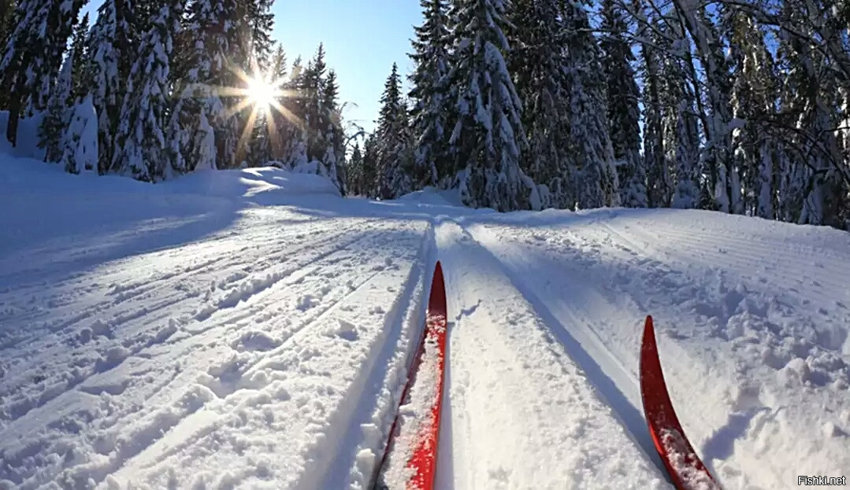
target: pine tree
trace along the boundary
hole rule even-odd
[[[74,65],[72,75],[72,98],[80,101],[88,95],[92,89],[93,77],[90,54],[88,47],[88,39],[90,26],[88,12],[79,21],[75,26],[71,39],[71,54],[74,58]]]
[[[240,34],[242,6],[237,0],[214,1],[210,0],[201,0],[191,3],[185,35],[191,47],[180,71],[185,76],[177,85],[180,95],[171,123],[174,138],[180,138],[181,156],[180,170],[189,171],[200,169],[233,168],[240,163],[237,153],[241,125],[236,112],[230,108],[239,102],[226,99],[228,87],[235,90],[240,83],[236,77],[234,67],[247,65],[246,48],[242,44],[244,40]]]
[[[281,161],[287,160],[284,151],[293,132],[293,116],[286,108],[287,103],[279,100],[280,106],[272,110],[268,122],[270,130],[268,137],[269,144],[270,160]],[[289,68],[287,62],[287,57],[283,46],[277,45],[271,58],[269,72],[269,78],[275,86],[276,90],[283,91],[289,88]]]
[[[522,121],[528,137],[528,146],[521,159],[522,170],[539,186],[539,207],[575,208],[575,190],[572,184],[573,164],[569,150],[569,102],[567,81],[564,69],[567,62],[563,45],[563,26],[559,13],[557,0],[520,0],[515,2],[511,17],[512,26],[510,68],[516,85],[518,94],[524,105]]]
[[[502,211],[531,208],[536,187],[520,168],[521,149],[525,142],[525,136],[520,116],[522,107],[504,58],[511,50],[504,32],[506,2],[502,0],[456,0],[449,11],[453,27],[453,48],[449,78],[450,95],[455,105],[448,117],[453,127],[449,143],[455,147],[449,174],[455,175],[453,184],[459,187],[463,203],[473,207],[490,207]]]
[[[135,18],[135,5],[132,0],[106,0],[98,10],[98,15],[90,35],[88,48],[92,64],[92,87],[93,103],[99,117],[98,127],[99,151],[98,172],[103,173],[107,172],[112,163],[115,152],[114,136],[117,132],[121,107],[135,52],[135,44],[138,37]]]
[[[647,175],[647,206],[654,208],[668,206],[671,193],[668,168],[664,156],[664,137],[662,127],[662,115],[661,94],[663,90],[663,83],[659,58],[663,53],[664,43],[655,26],[656,18],[652,16],[646,16],[639,7],[636,11],[639,28],[636,37],[650,40],[641,45],[641,54],[643,73],[643,91],[641,96],[644,109],[644,131],[643,135],[644,165]]]
[[[120,123],[115,140],[117,149],[113,161],[112,170],[145,181],[157,181],[163,179],[172,169],[176,151],[167,131],[167,119],[170,101],[170,86],[169,79],[173,41],[180,27],[180,21],[184,7],[184,0],[165,0],[159,10],[147,23],[151,27],[141,36],[137,54],[131,69],[126,93],[119,118]]]
[[[384,199],[393,199],[412,191],[413,173],[413,157],[406,103],[401,99],[401,79],[395,62],[386,83],[381,100],[381,106],[376,133],[377,141],[377,192],[378,196]]]
[[[354,147],[351,157],[348,161],[346,174],[347,182],[347,189],[350,195],[360,196],[365,194],[365,184],[363,180],[363,158],[359,142]]]
[[[378,142],[375,133],[371,133],[365,140],[364,146],[360,185],[363,190],[363,194],[368,197],[374,198],[379,196],[378,187]]]
[[[45,150],[44,162],[59,162],[64,150],[64,135],[69,121],[69,104],[71,100],[72,76],[74,60],[72,55],[65,59],[61,70],[52,89],[46,112],[39,130],[39,147]]]
[[[413,84],[410,97],[413,101],[411,115],[413,136],[416,141],[414,183],[414,187],[420,188],[426,185],[436,185],[439,179],[447,175],[446,163],[448,159],[446,115],[450,110],[445,77],[448,73],[449,53],[449,36],[446,0],[420,0],[424,18],[423,24],[415,28],[416,37],[413,43],[414,53],[410,55],[416,67],[410,77]]]
[[[714,190],[713,206],[720,211],[738,213],[743,212],[739,176],[733,166],[730,126],[731,122],[730,80],[728,75],[729,71],[723,51],[724,48],[714,25],[708,17],[704,6],[700,6],[689,0],[673,0],[673,4],[694,43],[697,54],[704,69],[704,83],[709,112],[706,118],[705,128],[707,144],[702,158],[709,181],[709,187]]]
[[[626,40],[627,26],[622,12],[614,0],[603,0],[601,14],[603,35],[600,44],[603,54],[603,64],[607,83],[608,121],[615,158],[618,162],[617,171],[620,184],[620,196],[622,205],[632,207],[645,207],[647,203],[646,173],[640,153],[640,112],[638,104],[640,94],[635,78],[635,73],[631,64],[634,60],[630,43]]]
[[[337,185],[343,195],[345,194],[345,183],[346,179],[344,174],[345,164],[344,132],[342,128],[342,121],[338,98],[339,88],[335,71],[331,69],[324,83],[320,94],[322,115],[320,126],[322,138],[325,143],[325,152],[322,158],[327,177]]]
[[[67,41],[71,34],[75,20],[84,2],[83,0],[21,0],[16,9],[15,14],[14,28],[7,38],[0,65],[0,91],[9,94],[8,99],[9,116],[7,128],[7,138],[14,146],[17,141],[18,120],[25,108],[30,107],[35,110],[40,110],[46,107],[53,81],[59,71]]]
[[[775,160],[777,143],[768,124],[768,120],[775,109],[777,85],[774,75],[774,60],[764,41],[764,35],[749,15],[737,8],[726,13],[726,22],[729,33],[734,82],[732,96],[734,116],[743,125],[732,132],[736,166],[742,170],[745,209],[748,214],[774,219],[776,183]]]
[[[260,66],[269,66],[271,62],[274,51],[274,44],[271,38],[272,32],[274,25],[274,14],[270,11],[275,0],[251,0],[248,4],[248,25],[250,29],[250,34],[251,44],[250,51],[252,56]]]
[[[582,2],[563,2],[562,16],[565,23],[565,40],[567,52],[567,64],[565,68],[569,90],[571,147],[577,168],[576,181],[576,200],[579,208],[591,208],[619,205],[619,186],[607,121],[604,72],[601,65],[602,55],[595,39],[592,35],[587,13]]]
[[[64,131],[63,150],[61,161],[66,171],[70,173],[78,174],[84,171],[96,170],[98,165],[98,118],[93,104],[91,95],[86,95],[70,109],[67,129]]]

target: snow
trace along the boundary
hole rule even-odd
[[[0,488],[256,487],[265,488],[369,488],[383,452],[421,333],[434,262],[440,258],[445,271],[450,320],[438,476],[438,488],[669,488],[643,420],[637,373],[640,335],[646,314],[655,317],[661,362],[678,416],[696,451],[724,488],[784,488],[796,484],[798,474],[840,475],[849,467],[850,407],[846,393],[850,385],[850,235],[840,231],[702,211],[658,209],[500,213],[456,207],[458,196],[430,190],[383,202],[341,198],[334,184],[322,177],[269,168],[197,173],[154,185],[117,177],[66,174],[59,166],[20,157],[0,156],[0,421]],[[424,413],[425,400],[405,406],[405,413]]]

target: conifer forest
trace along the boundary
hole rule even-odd
[[[154,183],[197,171],[273,166],[327,177],[345,194],[387,200],[427,187],[457,190],[465,205],[500,210],[584,209],[604,207],[695,208],[804,224],[850,228],[850,1],[826,0],[420,0],[423,19],[413,32],[408,59],[389,68],[373,130],[345,120],[338,79],[321,44],[303,58],[272,38],[272,0],[104,0],[93,22],[81,12],[86,0],[4,0],[0,2],[0,109],[9,113],[6,137],[13,146],[21,136],[20,121],[40,117],[38,140],[46,159],[73,173],[115,174]],[[263,96],[268,104],[250,103]]]

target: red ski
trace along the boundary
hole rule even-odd
[[[406,466],[411,476],[404,487],[408,490],[432,490],[435,482],[442,400],[445,360],[447,325],[447,312],[445,286],[441,264],[438,260],[435,268],[426,317],[426,323],[423,335],[409,371],[409,377],[402,396],[401,404],[407,403],[411,387],[420,379],[424,382],[431,382],[433,386],[427,387],[430,407],[424,420],[418,420],[418,429],[415,435],[412,453],[407,462]],[[390,452],[396,435],[398,420],[398,414],[390,432],[390,437],[381,467],[383,467]],[[435,372],[420,378],[419,369],[427,355],[429,367],[433,364]],[[378,482],[376,488],[387,488],[383,482]]]
[[[662,371],[657,348],[652,317],[648,316],[645,323],[640,356],[640,376],[641,392],[645,415],[654,444],[676,488],[680,490],[719,489],[719,486],[699,458],[686,437],[671,402]]]

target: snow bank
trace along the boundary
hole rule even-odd
[[[408,203],[414,203],[441,206],[453,206],[462,207],[463,205],[458,189],[442,190],[429,186],[423,189],[406,194],[398,198],[397,201]]]
[[[0,154],[11,155],[17,157],[42,160],[44,156],[44,151],[38,148],[38,136],[42,118],[41,114],[28,118],[20,119],[19,124],[17,138],[17,146],[13,148],[6,138],[6,133],[9,115],[8,111],[0,111]]]

